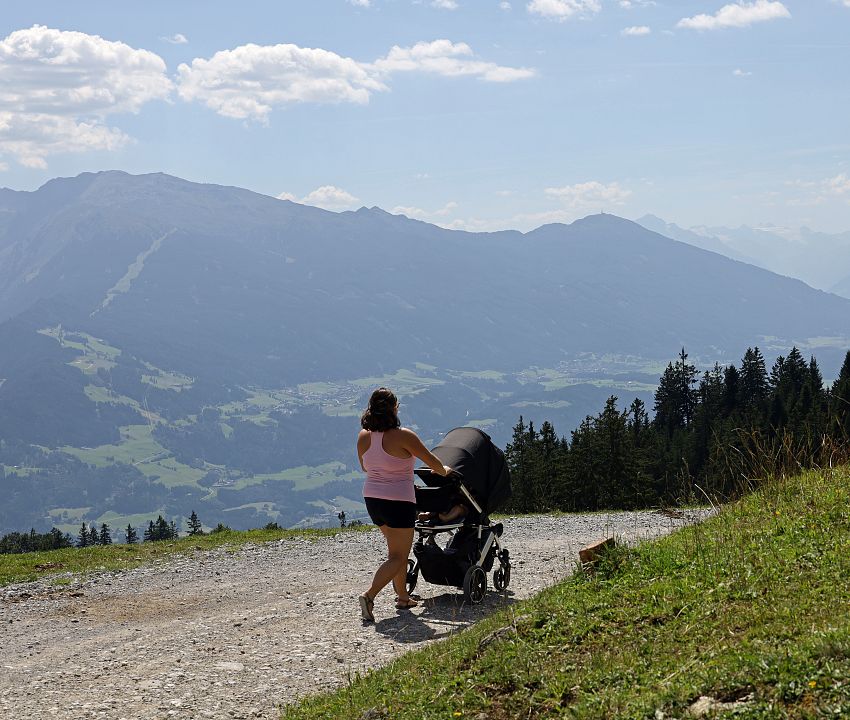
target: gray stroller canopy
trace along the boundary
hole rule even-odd
[[[461,473],[463,485],[469,490],[481,507],[485,516],[500,508],[511,496],[510,476],[503,452],[493,444],[489,436],[478,428],[462,427],[451,430],[432,451],[442,462]]]

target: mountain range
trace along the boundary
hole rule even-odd
[[[773,271],[780,274],[800,279],[813,287],[850,298],[850,232],[835,234],[819,233],[805,227],[794,231],[779,227],[751,228],[743,225],[737,228],[699,226],[686,229],[652,215],[647,215],[636,220],[642,226],[671,238]]]
[[[518,416],[551,421],[565,434],[613,394],[650,403],[660,369],[684,346],[701,365],[738,361],[746,347],[758,344],[769,358],[796,345],[816,353],[827,376],[835,372],[850,344],[850,300],[606,214],[523,232],[470,233],[448,230],[373,208],[338,214],[230,187],[197,184],[168,176],[103,172],[53,180],[34,192],[0,191],[0,475],[8,501],[0,509],[0,530],[91,522],[140,522],[153,512],[180,518],[197,509],[203,520],[245,527],[273,520],[289,525],[360,508],[358,469],[352,448],[359,410],[372,387],[385,382],[400,391],[403,417],[431,442],[455,425],[478,424],[504,445]]]

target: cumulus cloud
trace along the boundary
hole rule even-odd
[[[499,3],[499,8],[504,11],[510,11],[512,8],[511,3],[506,0],[501,0],[503,1]],[[847,1],[850,2],[850,0]]]
[[[173,35],[168,37],[162,37],[161,39],[168,43],[175,44],[187,44],[188,40],[186,36],[181,33],[177,33]]]
[[[428,42],[420,42],[412,47],[404,47],[394,46],[386,56],[376,61],[372,66],[381,74],[417,71],[447,76],[473,76],[489,82],[510,82],[531,77],[536,73],[533,69],[507,67],[476,59],[470,46],[465,43],[454,43],[445,39]]]
[[[601,12],[601,3],[597,0],[532,0],[527,5],[527,12],[558,21],[564,21],[576,16]]]
[[[756,0],[752,2],[740,2],[725,5],[713,15],[701,14],[691,17],[682,19],[677,23],[677,27],[699,30],[714,30],[734,27],[738,28],[747,27],[755,23],[791,17],[790,13],[782,2],[770,0]]]
[[[447,40],[418,43],[412,47],[393,47],[388,54],[372,63],[363,63],[323,49],[301,47],[291,44],[264,46],[251,44],[217,52],[210,59],[197,58],[178,67],[178,93],[183,100],[202,102],[219,114],[229,117],[267,122],[273,108],[295,103],[368,103],[373,92],[388,91],[387,80],[393,73],[417,71],[449,76],[474,76],[489,82],[506,82],[532,77],[534,69],[506,67],[477,59],[468,45]]]
[[[628,36],[645,36],[651,34],[651,28],[647,26],[633,26],[625,28],[621,31],[621,35]]]
[[[273,107],[294,103],[368,103],[371,93],[387,89],[385,85],[357,61],[322,49],[304,48],[291,44],[268,46],[249,44],[230,50],[218,51],[210,59],[195,58],[190,65],[183,63],[178,66],[179,96],[184,100],[202,102],[219,114],[228,117],[266,122]]]
[[[832,178],[825,180],[822,184],[826,192],[831,195],[843,196],[846,195],[850,196],[850,178],[846,173],[842,173]],[[850,4],[850,0],[846,1]]]
[[[644,7],[655,6],[656,4],[655,0],[620,0],[619,4],[621,8],[629,10],[638,7]]]
[[[330,210],[340,210],[350,208],[357,205],[360,202],[358,198],[345,190],[332,185],[325,185],[314,190],[302,198],[299,198],[293,194],[288,192],[282,192],[276,198],[314,206]]]
[[[423,220],[430,219],[439,219],[444,218],[453,213],[458,208],[458,202],[450,201],[441,208],[431,211],[426,210],[413,206],[396,206],[390,212],[397,215],[404,215],[410,218]]]
[[[454,0],[432,0],[431,5],[437,8],[450,10],[454,10],[458,8],[458,3]]]
[[[168,98],[172,88],[164,61],[154,53],[85,33],[63,31],[35,25],[29,29],[14,31],[0,42],[0,154],[14,157],[19,163],[32,167],[46,167],[46,157],[59,153],[117,149],[131,139],[120,130],[106,126],[105,118],[110,114],[136,113],[149,101]]]
[[[370,0],[348,0],[349,3],[357,7],[361,7],[370,8],[371,4]]]
[[[737,77],[747,77],[752,75],[752,71],[745,71],[739,68],[738,68],[734,70],[733,70],[732,74]]]
[[[616,182],[605,184],[595,181],[582,183],[560,187],[545,188],[545,194],[558,199],[571,209],[581,209],[615,205],[622,205],[633,192],[622,187]]]

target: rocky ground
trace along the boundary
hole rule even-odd
[[[482,605],[467,606],[456,589],[420,583],[416,590],[424,599],[413,611],[396,611],[391,590],[377,597],[374,624],[361,622],[357,600],[383,556],[384,546],[379,532],[346,532],[319,540],[291,539],[232,551],[220,550],[175,557],[160,565],[78,579],[62,587],[50,580],[0,588],[0,717],[65,719],[98,718],[120,719],[277,718],[279,706],[311,693],[338,687],[359,671],[381,665],[403,653],[457,632],[506,604],[530,596],[574,570],[578,549],[592,540],[612,535],[628,543],[663,534],[696,519],[696,514],[676,519],[658,513],[643,512],[510,518],[505,521],[504,545],[510,549],[513,562],[511,585],[503,595],[490,590]]]

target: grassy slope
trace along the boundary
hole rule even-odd
[[[338,528],[314,530],[274,530],[226,531],[201,536],[185,537],[178,540],[135,544],[116,544],[104,547],[72,548],[43,552],[8,555],[0,555],[0,587],[12,584],[31,581],[47,576],[53,577],[58,584],[68,581],[69,573],[80,574],[137,567],[167,558],[171,555],[199,550],[209,550],[220,547],[234,549],[249,543],[258,543],[293,537],[317,538],[338,533]],[[344,532],[355,532],[374,529],[366,525],[354,528],[347,528]]]
[[[738,709],[734,717],[766,718],[850,717],[850,469],[813,473],[774,483],[702,524],[637,548],[614,552],[594,577],[578,575],[448,640],[403,657],[388,667],[359,678],[335,694],[315,697],[283,710],[285,720],[324,718],[534,718],[538,717],[623,718],[684,717],[686,708],[701,695],[728,701],[752,694],[750,704]]]

